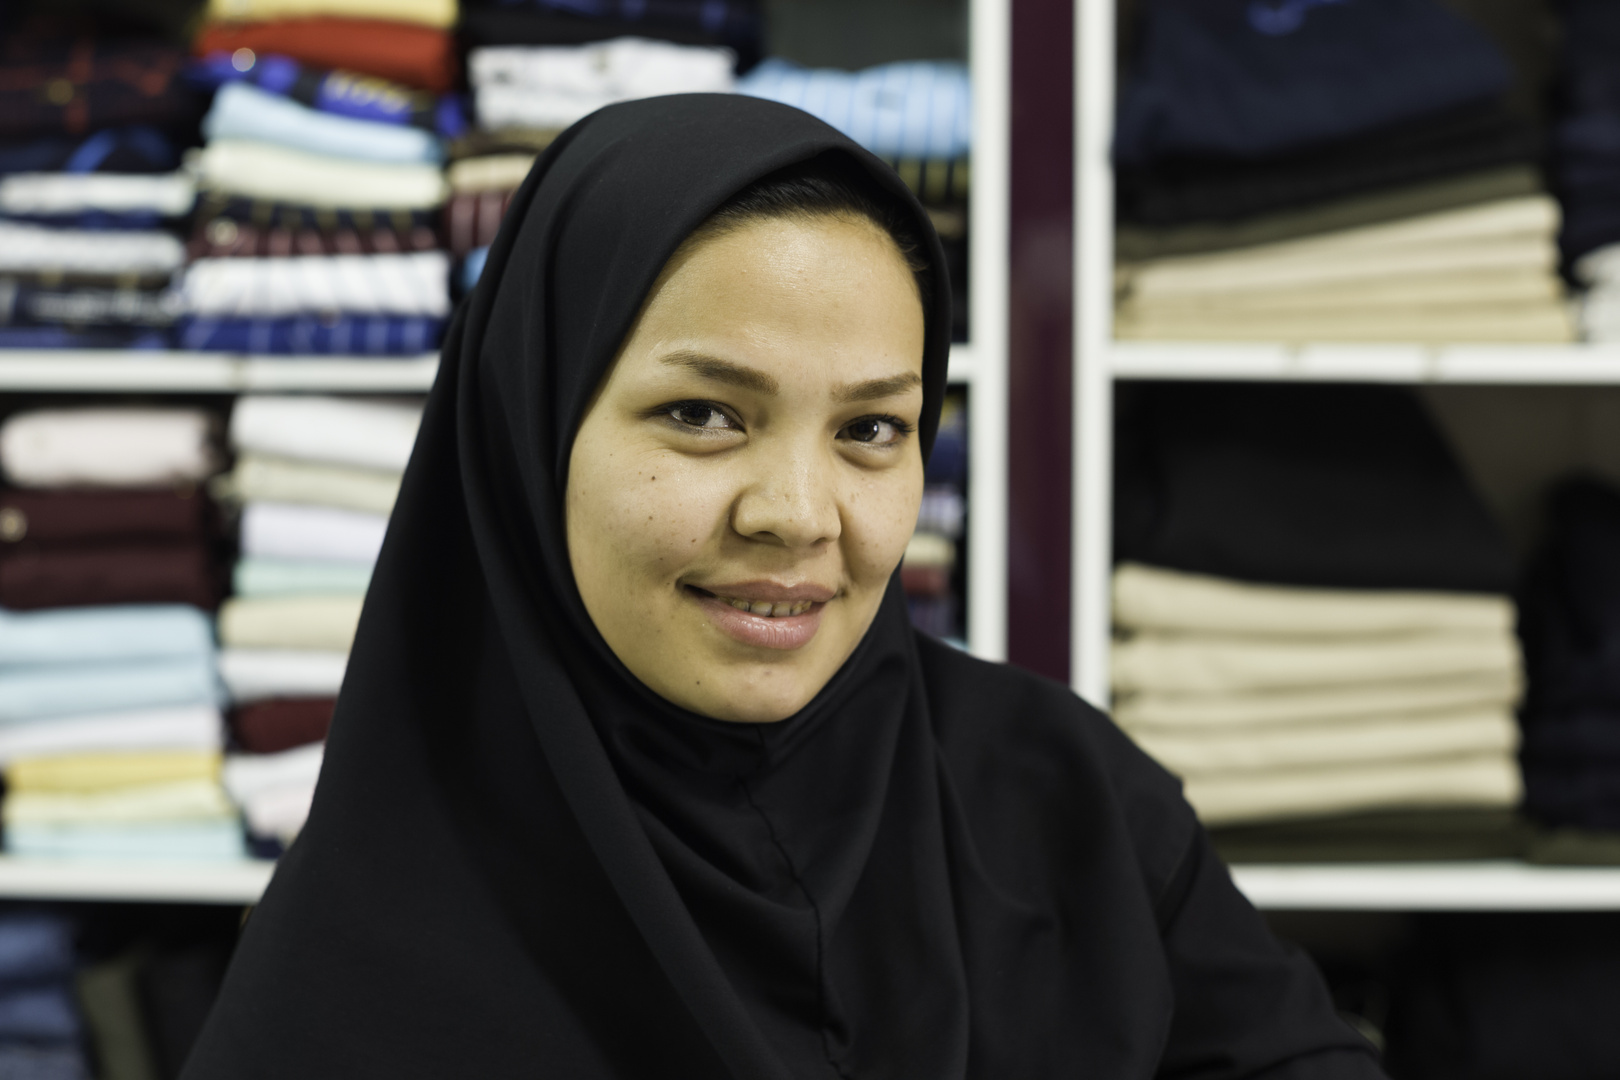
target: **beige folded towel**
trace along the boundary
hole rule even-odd
[[[306,650],[346,650],[351,647],[364,598],[356,596],[239,597],[227,600],[219,611],[219,635],[223,645],[236,648]]]
[[[8,795],[0,809],[0,817],[6,825],[112,824],[214,820],[234,817],[235,811],[218,780],[191,780],[177,782],[135,785],[95,793],[26,792]]]

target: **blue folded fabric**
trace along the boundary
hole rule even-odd
[[[470,291],[475,287],[485,265],[489,252],[489,246],[474,248],[466,257],[461,268],[461,286],[464,291]]]
[[[75,349],[166,350],[173,346],[171,334],[167,329],[82,328],[62,326],[0,326],[0,349]]]
[[[70,986],[66,981],[0,990],[0,1041],[69,1042],[80,1036],[80,1022]]]
[[[813,114],[878,155],[929,158],[952,158],[968,153],[971,147],[972,105],[968,71],[964,64],[945,61],[919,61],[892,63],[854,72],[829,69],[807,69],[778,58],[764,60],[736,83],[736,92],[785,103]]]
[[[1150,0],[1144,5],[1140,53],[1120,96],[1114,148],[1116,163],[1139,166],[1169,157],[1259,157],[1301,150],[1499,96],[1510,87],[1513,70],[1497,48],[1478,28],[1431,0]]]
[[[186,73],[191,82],[211,89],[234,83],[250,84],[275,95],[301,103],[326,114],[394,125],[410,125],[454,139],[469,128],[464,107],[455,95],[438,96],[377,78],[340,71],[326,71],[306,67],[283,55],[243,56],[238,53],[216,52],[193,63]]]
[[[415,127],[325,113],[243,81],[221,87],[201,125],[204,134],[211,139],[234,138],[270,143],[312,153],[349,159],[398,164],[436,164],[443,160],[443,150],[436,135]]]
[[[278,355],[415,355],[438,350],[446,323],[444,319],[416,316],[366,315],[312,315],[282,318],[188,318],[181,320],[175,337],[180,348],[204,351],[223,351]]]
[[[110,663],[150,659],[210,659],[215,649],[212,617],[197,608],[180,604],[128,604],[55,609],[21,613],[0,609],[0,675],[9,668],[61,664]]]
[[[0,1047],[0,1076],[10,1080],[90,1080],[90,1074],[82,1053],[76,1046],[41,1046],[12,1045]]]
[[[123,663],[0,669],[0,725],[52,718],[160,707],[207,704],[222,706],[226,699],[212,656],[180,659],[165,659]]]
[[[66,979],[73,974],[75,957],[74,946],[75,928],[71,921],[59,914],[42,912],[21,912],[0,917],[0,987],[19,983]]]
[[[7,853],[28,857],[92,860],[182,862],[229,862],[249,857],[241,824],[231,821],[176,824],[106,825],[89,826],[15,825],[6,827],[4,840]]]
[[[80,173],[100,171],[144,173],[171,172],[179,166],[179,155],[171,140],[156,129],[143,126],[103,129],[83,139],[52,136],[17,144],[0,145],[0,174],[15,172],[71,172]]]

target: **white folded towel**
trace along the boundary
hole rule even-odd
[[[229,436],[232,448],[241,451],[378,470],[402,471],[407,463],[421,419],[422,406],[331,397],[251,395],[239,398],[231,415]]]
[[[347,650],[313,650],[238,648],[227,647],[221,650],[218,660],[219,673],[233,702],[240,704],[280,697],[335,697],[340,689],[348,658]]]
[[[0,464],[11,483],[28,487],[95,486],[104,487],[152,487],[202,481],[219,469],[219,458],[214,447],[212,417],[201,409],[136,406],[44,409],[13,414],[0,427]]]
[[[241,551],[248,557],[373,563],[378,556],[389,520],[387,516],[329,507],[252,501],[243,508],[241,520]]]

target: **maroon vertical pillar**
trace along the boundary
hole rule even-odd
[[[1075,0],[1012,0],[1009,346],[1009,660],[1024,667],[1066,682],[1069,677],[1072,267],[1073,263],[1073,56]]]

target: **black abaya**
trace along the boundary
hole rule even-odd
[[[927,331],[922,447],[930,445],[945,384],[951,308],[939,249],[922,210],[886,166],[803,112],[746,97],[693,95],[604,108],[559,137],[516,196],[477,290],[456,318],[362,617],[311,817],[248,923],[219,1003],[185,1075],[190,1080],[455,1077],[991,1078],[1198,1076],[1377,1077],[1364,1043],[1337,1019],[1309,962],[1278,947],[1211,854],[1175,783],[1064,687],[973,659],[911,631],[896,580],[857,651],[802,713],[776,724],[727,724],[692,715],[651,694],[613,657],[585,614],[569,570],[562,516],[566,461],[578,422],[655,276],[678,244],[719,204],[766,173],[827,153],[854,164],[879,199],[902,206],[928,238],[935,290]]]

